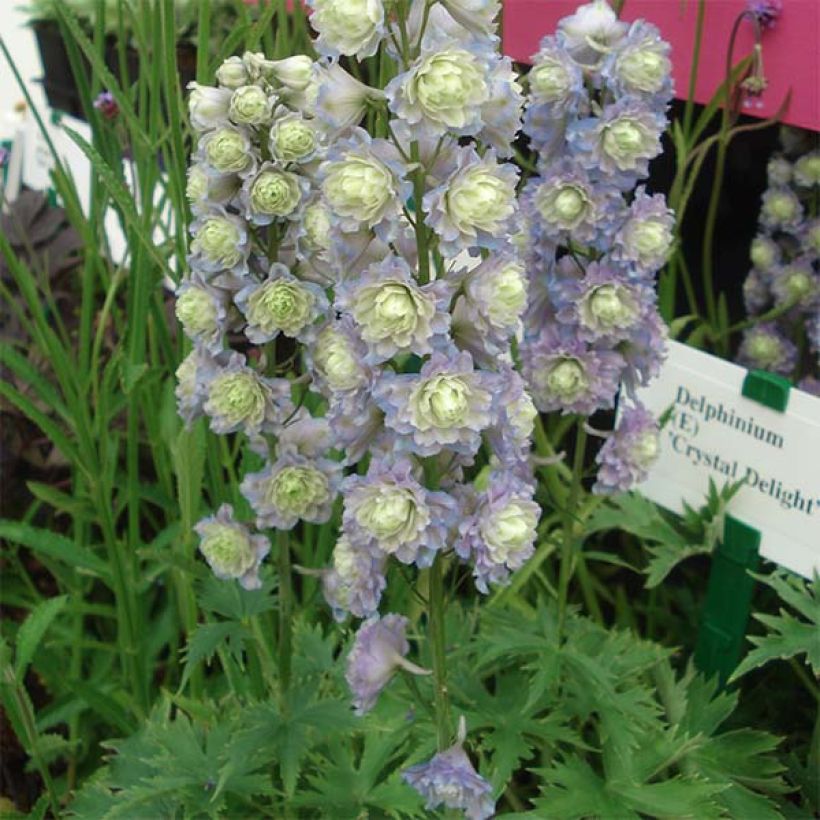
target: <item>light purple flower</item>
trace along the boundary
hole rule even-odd
[[[228,293],[207,283],[199,273],[193,272],[190,276],[183,279],[176,291],[175,312],[186,334],[192,341],[211,353],[216,354],[223,348],[223,338],[230,325],[228,312],[229,306]]]
[[[190,254],[188,260],[191,268],[205,274],[215,274],[230,272],[240,276],[247,274],[250,249],[248,226],[241,218],[229,213],[222,207],[215,207],[198,215],[191,225],[192,240],[190,244]]]
[[[346,680],[351,690],[356,714],[362,716],[374,707],[379,695],[391,680],[397,669],[401,667],[414,674],[430,674],[405,659],[410,647],[405,635],[409,620],[403,616],[389,613],[380,619],[376,616],[363,623],[357,631],[353,646],[347,658]]]
[[[481,445],[480,433],[494,421],[493,396],[496,380],[491,373],[474,370],[472,357],[467,351],[446,353],[435,352],[417,375],[401,375],[383,374],[374,387],[373,394],[375,400],[385,414],[385,425],[403,437],[398,445],[423,456],[433,455],[444,449],[473,455]]]
[[[737,359],[738,363],[746,367],[765,370],[787,376],[791,375],[797,361],[797,350],[795,346],[778,328],[775,323],[761,323],[745,331],[738,352]]]
[[[538,116],[554,118],[574,115],[588,105],[582,69],[569,55],[565,48],[558,44],[555,37],[547,36],[542,39],[539,50],[532,58],[532,68],[527,76],[528,94],[528,108],[539,108]]]
[[[342,394],[355,398],[372,383],[373,369],[364,363],[368,349],[359,334],[350,316],[329,320],[320,326],[306,348],[307,363],[315,385],[327,399],[336,394]]]
[[[538,412],[520,374],[509,365],[505,365],[500,368],[500,383],[504,388],[498,397],[499,415],[498,422],[487,431],[487,440],[493,455],[504,468],[514,470],[524,476],[532,473],[528,460],[532,444],[534,425]]]
[[[747,7],[756,17],[761,26],[765,29],[769,29],[774,27],[782,12],[782,4],[781,0],[747,0]]]
[[[280,449],[277,460],[267,465],[261,472],[247,474],[240,485],[240,490],[256,512],[258,528],[292,529],[300,519],[310,523],[323,524],[329,520],[342,478],[342,465],[338,462],[323,458],[308,458],[291,449]]]
[[[803,218],[803,207],[795,193],[787,187],[773,187],[766,190],[762,197],[760,216],[760,224],[771,230],[778,230],[789,231],[798,228]]]
[[[178,413],[189,429],[193,422],[204,414],[204,406],[208,394],[207,387],[209,382],[226,364],[230,354],[226,351],[215,355],[202,348],[195,346],[178,367],[175,374],[177,381],[175,392]]]
[[[648,173],[648,162],[661,152],[660,137],[666,127],[666,119],[664,115],[652,109],[645,103],[633,97],[623,97],[616,102],[605,106],[600,117],[592,117],[569,124],[567,135],[568,144],[582,166],[591,172],[601,173],[623,189],[631,188],[638,178],[646,177]]]
[[[368,267],[362,275],[344,280],[336,290],[334,308],[354,319],[360,335],[369,348],[365,362],[372,365],[386,361],[399,353],[413,353],[422,356],[432,353],[435,347],[440,347],[447,343],[450,317],[448,308],[453,289],[447,281],[441,280],[422,286],[417,285],[411,268],[402,257],[391,254],[383,260]]]
[[[464,723],[462,718],[456,743],[444,751],[438,753],[428,762],[410,767],[403,772],[402,778],[425,798],[427,810],[433,810],[442,805],[451,809],[461,809],[468,820],[485,820],[493,816],[495,808],[491,785],[477,773],[463,748],[465,737]]]
[[[798,389],[815,396],[820,397],[820,378],[811,375],[807,375],[797,383]]]
[[[820,297],[820,282],[810,260],[804,257],[796,259],[782,266],[777,267],[772,271],[771,282],[771,290],[777,306],[791,304],[801,311],[810,312],[817,310]]]
[[[547,327],[533,340],[529,340],[522,347],[523,374],[529,385],[536,407],[544,413],[559,409],[564,413],[576,413],[588,415],[599,409],[612,407],[624,361],[618,354],[610,350],[598,350],[585,343],[568,330]]]
[[[249,590],[259,588],[261,584],[258,573],[261,562],[271,549],[269,539],[262,535],[252,535],[247,527],[234,520],[233,507],[224,503],[215,514],[200,521],[194,528],[200,539],[199,548],[217,578],[222,580],[237,579],[242,587]]]
[[[476,587],[486,595],[489,584],[505,584],[508,580],[510,573],[518,569],[532,556],[541,512],[540,507],[533,501],[534,487],[520,478],[518,474],[510,471],[494,471],[490,473],[486,489],[466,488],[458,539],[454,543],[454,550],[463,560],[472,562]]]
[[[557,320],[570,326],[577,332],[578,338],[588,342],[606,342],[613,344],[628,338],[654,307],[655,294],[652,288],[644,284],[631,282],[623,269],[602,261],[588,264],[583,278],[562,279],[556,286]]]
[[[210,427],[213,432],[221,435],[241,430],[251,437],[261,433],[274,432],[291,411],[290,384],[287,379],[273,379],[262,376],[255,370],[247,365],[243,354],[232,353],[226,364],[210,376],[207,385],[207,399],[202,407],[210,419]]]
[[[556,34],[557,41],[567,50],[575,61],[585,67],[593,69],[600,63],[602,56],[608,53],[620,43],[627,33],[628,24],[619,20],[607,0],[592,0],[592,2],[579,6],[573,14],[563,18],[559,21]]]
[[[459,148],[456,165],[449,177],[441,184],[424,195],[423,206],[426,214],[425,223],[438,234],[440,251],[446,256],[455,256],[460,250],[481,248],[492,249],[499,248],[512,230],[516,207],[515,190],[519,173],[517,168],[509,163],[498,163],[494,150],[488,149],[482,158],[472,147]]]
[[[349,394],[335,393],[330,396],[327,418],[332,432],[335,447],[345,451],[344,464],[349,465],[354,464],[363,458],[369,449],[373,452],[380,440],[385,437],[384,422],[384,414],[366,390]]]
[[[98,110],[105,119],[110,120],[116,119],[120,112],[119,106],[111,91],[103,91],[98,94],[93,103],[93,107]]]
[[[582,243],[591,243],[601,231],[605,230],[618,206],[623,205],[620,193],[614,186],[600,183],[594,184],[586,171],[571,159],[565,158],[551,164],[544,176],[531,182],[527,187],[525,201],[534,227],[551,240],[565,244],[570,240]]]
[[[394,556],[404,564],[414,563],[421,568],[431,566],[436,553],[446,547],[448,532],[454,524],[458,514],[456,503],[447,493],[427,490],[418,480],[411,462],[403,459],[372,460],[366,476],[352,475],[347,477],[342,486],[344,502],[343,528],[352,545]]]
[[[747,313],[754,315],[760,313],[771,301],[771,294],[769,286],[771,277],[757,268],[752,268],[748,273],[743,284],[743,295],[744,303]]]
[[[636,266],[639,272],[653,276],[665,264],[674,241],[675,216],[671,209],[667,207],[666,200],[662,194],[647,195],[643,186],[639,186],[636,191],[625,220],[612,238],[611,256],[614,260],[623,262]]]
[[[657,27],[640,19],[632,23],[626,37],[607,55],[602,64],[601,73],[608,86],[617,96],[632,95],[649,100],[653,105],[665,108],[666,103],[671,99],[673,92],[669,43],[663,40]]]
[[[482,127],[478,134],[477,139],[494,149],[501,158],[510,158],[514,153],[513,144],[521,128],[524,99],[521,86],[518,81],[518,76],[508,56],[494,61],[488,76],[489,98],[483,105],[481,111]]]
[[[623,410],[618,425],[599,451],[596,458],[599,467],[593,491],[598,494],[625,492],[645,479],[651,466],[658,458],[660,429],[656,419],[641,403],[637,402]]]
[[[275,262],[271,267],[267,277],[261,282],[251,281],[235,295],[234,301],[247,320],[245,334],[252,343],[261,345],[273,340],[280,334],[305,341],[310,337],[315,321],[328,310],[329,303],[323,289],[316,284],[299,280],[281,263]]]
[[[322,586],[325,599],[332,609],[334,618],[341,623],[349,614],[359,618],[367,618],[376,614],[386,584],[385,571],[387,554],[375,554],[370,550],[353,547],[346,535],[342,534],[338,538],[334,548],[331,567],[322,573]]]
[[[646,386],[652,378],[657,377],[667,353],[668,327],[656,309],[654,308],[644,314],[643,321],[634,328],[629,336],[617,344],[615,350],[623,358],[624,366],[620,378],[627,390],[633,392],[639,386]]]

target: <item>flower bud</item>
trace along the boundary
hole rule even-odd
[[[203,86],[191,81],[188,86],[190,92],[188,100],[189,114],[192,126],[198,131],[202,131],[215,128],[221,124],[227,119],[231,97],[231,92],[227,89]]]
[[[802,187],[810,187],[820,185],[820,151],[813,151],[800,157],[795,163],[793,169],[793,175],[795,183]]]
[[[237,89],[248,84],[250,80],[249,74],[243,59],[237,56],[232,56],[225,60],[216,72],[216,77],[221,86],[231,89]]]
[[[294,55],[284,59],[271,62],[270,70],[273,77],[284,86],[293,91],[302,91],[306,90],[312,79],[313,62],[308,55]]]
[[[585,391],[588,385],[585,370],[577,360],[569,358],[565,358],[558,361],[546,376],[546,384],[548,391],[561,401],[567,403],[572,402],[574,398]]]
[[[754,238],[750,247],[750,258],[754,266],[761,271],[765,272],[770,270],[777,262],[780,256],[779,249],[776,243],[768,237],[760,235]]]

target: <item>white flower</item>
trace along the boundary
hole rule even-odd
[[[320,34],[315,44],[319,51],[329,56],[347,55],[361,58],[375,55],[384,33],[384,10],[381,0],[310,0],[313,11],[310,21],[312,26]]]
[[[197,131],[202,131],[217,127],[227,119],[232,93],[229,88],[218,88],[200,85],[194,81],[187,85],[190,92],[188,103],[191,124]]]
[[[332,127],[341,130],[358,124],[364,115],[369,103],[378,101],[384,98],[384,92],[378,89],[371,88],[355,79],[339,63],[335,62],[326,67],[317,64],[314,69],[318,92],[316,108],[316,115]]]
[[[559,21],[557,32],[559,39],[577,62],[583,65],[596,65],[605,54],[624,37],[628,28],[627,24],[618,20],[614,11],[606,0],[593,0],[593,2],[580,6],[573,15],[566,17]]]

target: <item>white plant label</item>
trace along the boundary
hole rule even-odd
[[[761,532],[760,555],[809,579],[815,571],[820,572],[820,399],[792,387],[786,411],[779,412],[740,394],[747,370],[682,344],[670,342],[668,358],[658,378],[637,394],[641,401],[658,416],[671,407],[673,413],[661,433],[660,454],[647,479],[635,489],[673,512],[683,512],[683,501],[696,508],[704,503],[710,477],[719,487],[745,479],[744,485],[729,503],[728,513]]]

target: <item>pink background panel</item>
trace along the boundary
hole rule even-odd
[[[744,112],[758,117],[770,117],[776,113],[788,90],[792,90],[791,104],[784,117],[784,122],[820,131],[820,0],[782,0],[783,12],[773,29],[763,31],[763,62],[769,86],[759,100],[744,108]],[[628,21],[643,17],[658,26],[663,37],[671,43],[676,96],[687,97],[697,11],[697,0],[627,0],[621,18]],[[527,63],[544,35],[554,33],[558,20],[572,13],[581,2],[573,0],[504,0],[504,51],[518,61]],[[746,7],[746,0],[707,0],[704,33],[695,99],[701,103],[708,102],[723,79],[729,38],[735,19]],[[736,41],[734,55],[735,63],[750,53],[754,41],[752,21],[744,21]]]

